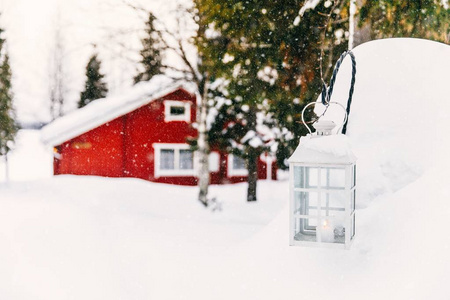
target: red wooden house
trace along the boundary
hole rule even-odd
[[[197,165],[196,156],[190,148],[186,140],[197,137],[197,131],[192,125],[196,119],[196,95],[188,82],[175,84],[169,78],[162,76],[155,76],[151,81],[137,85],[124,95],[97,100],[82,108],[47,125],[42,131],[42,138],[45,143],[54,147],[54,174],[93,175],[111,177],[134,177],[156,182],[185,185],[197,185]],[[244,161],[238,157],[219,151],[212,151],[209,159],[212,184],[233,183],[245,181],[247,174]],[[273,162],[260,160],[258,164],[258,175],[260,179],[276,178],[276,169]]]

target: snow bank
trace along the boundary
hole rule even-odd
[[[366,205],[370,199],[382,194],[396,191],[420,177],[429,167],[436,163],[450,163],[449,158],[441,155],[449,150],[448,143],[443,143],[447,126],[446,121],[450,115],[450,95],[448,91],[448,75],[450,68],[450,46],[426,40],[403,38],[372,41],[361,45],[353,49],[357,64],[356,85],[348,125],[347,134],[350,138],[355,153],[358,158],[358,185],[360,205]],[[336,101],[346,106],[351,76],[351,59],[346,57],[338,74],[331,101]],[[327,117],[338,122],[343,118],[339,108],[330,107]]]
[[[52,149],[43,145],[40,140],[40,130],[20,130],[16,136],[14,149],[8,155],[9,177],[11,181],[24,181],[33,180],[52,177],[53,173],[53,154]],[[0,183],[5,180],[5,166],[3,157],[0,158]]]
[[[210,289],[222,283],[217,282],[221,268],[225,268],[235,247],[262,229],[284,205],[288,195],[287,182],[260,182],[258,203],[246,203],[246,185],[210,186],[210,193],[221,201],[223,210],[214,212],[207,210],[196,199],[198,188],[152,183],[137,179],[115,179],[90,176],[57,176],[52,178],[28,182],[11,182],[9,186],[0,185],[0,236],[2,243],[0,250],[0,298],[10,300],[45,299],[49,300],[72,299],[96,300],[101,299],[192,299],[196,295],[206,292],[208,296],[200,299],[216,299]]]

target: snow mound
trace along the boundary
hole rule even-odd
[[[360,205],[367,205],[369,200],[379,195],[396,191],[417,179],[433,164],[450,163],[445,155],[450,149],[446,132],[446,123],[450,115],[450,96],[448,90],[448,73],[450,69],[450,46],[427,40],[404,38],[395,38],[368,42],[357,47],[353,51],[356,57],[357,71],[355,89],[348,124],[347,133],[352,143],[355,154],[358,158],[358,182]],[[346,106],[351,76],[351,59],[347,56],[343,62],[338,74],[331,101],[336,101]],[[339,107],[330,107],[325,117],[337,121],[343,117]],[[321,113],[320,105],[315,113]]]

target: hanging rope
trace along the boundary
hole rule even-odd
[[[323,79],[322,80],[323,84],[321,96],[321,100],[322,104],[328,107],[333,91],[334,86],[336,79],[337,74],[342,63],[344,59],[347,55],[350,55],[352,62],[352,73],[351,84],[348,97],[346,111],[347,115],[347,119],[344,124],[342,130],[342,134],[346,134],[348,120],[350,112],[351,105],[355,82],[356,76],[356,60],[354,54],[349,50],[342,53],[342,54],[336,63],[333,72],[330,82],[329,87],[327,87]]]

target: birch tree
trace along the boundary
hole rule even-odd
[[[163,60],[160,66],[160,70],[168,76],[172,77],[176,81],[188,81],[194,83],[196,87],[196,94],[198,98],[197,117],[197,126],[198,136],[193,146],[196,151],[198,160],[198,184],[199,188],[198,199],[205,207],[210,206],[213,202],[208,198],[210,178],[209,167],[209,159],[210,147],[208,139],[208,126],[207,122],[208,110],[208,100],[210,97],[209,85],[212,81],[213,75],[209,70],[210,64],[210,60],[202,53],[197,51],[198,46],[206,32],[206,27],[201,25],[199,21],[201,18],[195,5],[187,7],[180,5],[172,14],[176,21],[176,25],[170,28],[161,20],[156,17],[153,13],[142,7],[127,2],[128,6],[136,10],[140,15],[145,14],[152,18],[153,32],[157,34],[158,42],[162,44],[159,49],[165,56],[172,57],[176,57],[177,64],[168,63]]]

